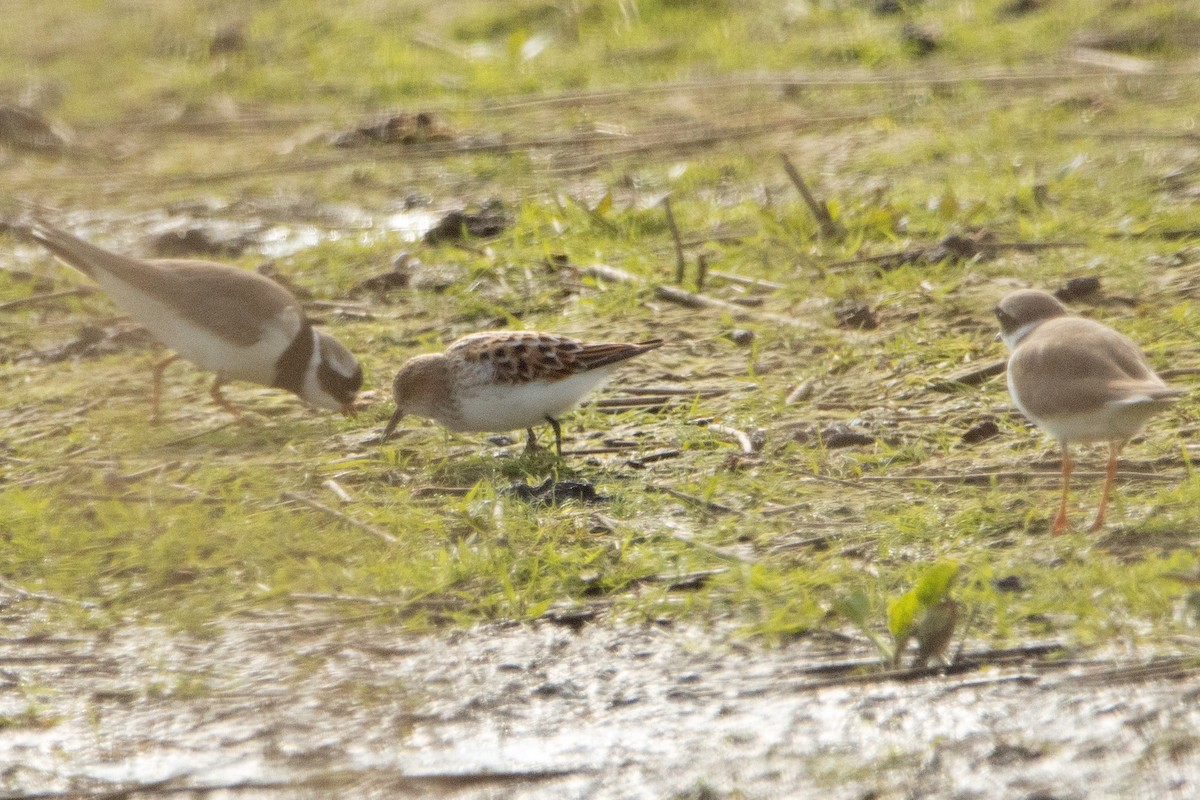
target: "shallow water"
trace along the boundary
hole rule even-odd
[[[840,643],[797,642],[775,650],[707,631],[588,625],[577,634],[553,625],[499,626],[421,637],[383,626],[347,628],[336,620],[290,616],[250,623],[231,622],[211,641],[132,626],[102,637],[35,641],[11,638],[0,644],[7,682],[0,707],[8,723],[0,732],[0,786],[10,793],[104,791],[154,786],[180,796],[216,790],[241,798],[340,796],[392,798],[400,790],[465,798],[649,798],[701,796],[794,797],[1193,797],[1200,788],[1199,719],[1186,667],[1160,670],[1148,680],[1103,661],[1071,664],[1037,661],[908,681],[816,676],[809,668],[870,656]]]

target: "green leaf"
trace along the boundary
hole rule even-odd
[[[910,591],[889,603],[887,611],[888,627],[893,637],[897,640],[907,635],[921,606],[915,591]]]
[[[596,215],[603,217],[607,215],[612,210],[613,204],[613,197],[611,192],[608,192],[597,204],[593,210]]]
[[[833,605],[833,610],[842,615],[860,627],[867,627],[870,608],[869,599],[865,591],[860,589],[836,599]]]
[[[946,594],[959,568],[958,562],[945,561],[936,564],[927,570],[918,580],[912,591],[915,595],[921,608],[928,608],[938,604]]]

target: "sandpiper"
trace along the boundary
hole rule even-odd
[[[387,440],[405,413],[430,418],[453,431],[506,431],[523,428],[527,429],[527,450],[537,447],[533,426],[546,422],[554,429],[557,454],[561,456],[561,428],[557,418],[606,381],[617,364],[663,345],[662,339],[635,343],[587,343],[544,332],[482,332],[456,340],[442,353],[417,356],[404,363],[392,383],[396,409],[381,438]]]

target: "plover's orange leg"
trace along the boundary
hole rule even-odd
[[[160,420],[160,408],[161,390],[164,370],[171,364],[180,359],[180,355],[172,354],[155,365],[153,372],[153,380],[151,402],[152,408],[152,412],[150,420],[152,424],[157,424]]]
[[[1106,508],[1117,471],[1118,456],[1125,442],[1112,441],[1109,445],[1110,457],[1107,465],[1105,481],[1097,515],[1090,529],[1094,532],[1099,530],[1104,526]]]
[[[1058,513],[1052,527],[1052,534],[1057,535],[1062,534],[1069,526],[1067,515],[1067,509],[1070,479],[1073,466],[1068,445],[1064,442],[1062,446],[1062,491]]]
[[[220,391],[223,381],[222,377],[219,375],[215,378],[210,391],[210,395],[215,403],[223,409],[230,413],[236,419],[241,420],[243,415],[240,409],[227,400]]]

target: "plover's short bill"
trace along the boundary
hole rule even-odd
[[[288,290],[264,276],[227,265],[197,260],[144,260],[120,255],[89,243],[40,220],[25,227],[25,232],[63,261],[95,280],[116,304],[175,353],[155,366],[152,393],[153,420],[158,418],[163,370],[181,357],[217,374],[210,393],[216,403],[236,417],[242,413],[221,394],[220,386],[228,380],[241,380],[289,390],[313,406],[353,414],[353,401],[362,383],[362,369],[352,354],[333,337],[313,327],[295,297]]]
[[[1155,374],[1135,342],[1099,322],[1068,315],[1063,305],[1052,295],[1036,290],[1020,290],[1005,296],[994,311],[1001,325],[1001,335],[1010,351],[1007,372],[1008,389],[1016,406],[1028,418],[1060,442],[1062,451],[1062,496],[1052,532],[1060,533],[1067,528],[1067,501],[1072,464],[1069,447],[1072,443],[1109,442],[1109,457],[1103,492],[1092,531],[1102,528],[1121,449],[1155,413],[1167,407],[1181,392],[1168,386]]]
[[[450,430],[499,432],[525,428],[528,434],[527,450],[537,446],[533,426],[548,422],[555,433],[556,451],[561,457],[561,428],[557,418],[606,381],[617,364],[663,345],[661,339],[635,343],[587,343],[552,334],[533,332],[485,332],[458,339],[442,354],[419,355],[404,363],[392,383],[396,409],[381,438],[386,441],[406,413],[435,420]]]

